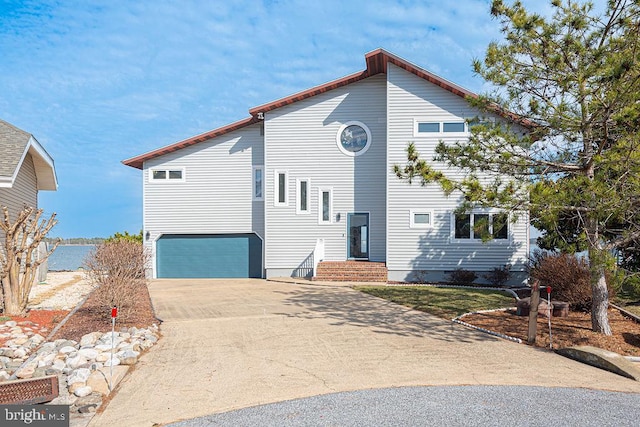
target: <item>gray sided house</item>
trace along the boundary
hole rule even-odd
[[[432,159],[435,146],[440,140],[455,142],[469,137],[467,120],[479,115],[464,99],[473,93],[379,48],[365,55],[365,70],[249,110],[249,118],[124,161],[125,165],[143,170],[144,226],[145,243],[153,255],[150,275],[157,278],[218,277],[268,277],[289,276],[398,281],[443,280],[448,272],[461,268],[481,273],[509,264],[514,272],[523,272],[529,248],[528,217],[526,211],[506,221],[508,214],[495,210],[480,210],[455,215],[461,200],[459,196],[445,196],[438,186],[410,185],[394,176],[393,164],[405,164],[407,143],[414,142],[425,159]],[[474,234],[474,222],[488,223],[495,239],[485,244]],[[366,272],[382,268],[384,274],[370,277]]]
[[[7,206],[12,219],[25,205],[38,208],[38,191],[43,190],[57,191],[57,179],[53,160],[39,142],[30,134],[0,119],[0,206]]]

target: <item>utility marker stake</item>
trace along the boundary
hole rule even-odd
[[[548,317],[549,333],[550,345],[550,349],[553,349],[552,342],[552,333],[551,324],[552,308],[550,300],[551,288],[552,287],[547,286],[546,288],[547,292],[548,306]]]
[[[117,306],[113,306],[111,310],[112,328],[112,344],[110,360],[110,369],[109,388],[110,393],[112,390],[113,368],[114,347],[115,339],[115,323],[118,312]]]
[[[536,340],[537,330],[537,320],[539,299],[540,295],[539,288],[539,284],[538,280],[534,280],[532,287],[530,301],[529,319],[528,330],[528,336],[527,340],[529,344],[535,344]]]

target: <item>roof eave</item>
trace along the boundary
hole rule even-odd
[[[258,122],[259,120],[254,117],[250,117],[213,130],[212,130],[178,142],[122,161],[123,164],[137,169],[143,169],[144,165],[144,162],[179,150],[231,132]]]
[[[40,143],[32,136],[31,137],[28,146],[28,151],[31,155],[33,160],[37,181],[37,190],[56,191],[58,188],[57,174],[55,168],[55,163],[53,159]]]

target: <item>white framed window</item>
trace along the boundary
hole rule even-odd
[[[274,173],[274,206],[288,206],[288,171],[276,170]]]
[[[333,198],[332,194],[333,192],[332,188],[325,188],[323,189],[319,189],[318,214],[318,221],[320,225],[332,224],[333,220]]]
[[[446,120],[442,121],[436,120],[426,120],[414,119],[414,136],[433,136],[435,135],[440,136],[452,134],[456,134],[460,135],[468,133],[468,124],[463,120]]]
[[[433,225],[433,210],[410,210],[410,228],[416,228],[420,229],[427,228],[431,228]]]
[[[264,201],[264,167],[261,165],[257,166],[252,166],[252,200],[257,201]]]
[[[471,212],[473,213],[452,214],[452,236],[455,240],[462,241],[478,241],[485,237],[491,237],[496,241],[503,241],[508,240],[509,234],[509,218],[507,213],[503,212],[486,213],[484,212]]]
[[[310,179],[297,179],[296,182],[296,214],[310,214]]]
[[[149,170],[149,182],[185,182],[185,168],[154,168]]]
[[[348,121],[339,128],[336,138],[336,142],[339,149],[343,154],[353,157],[359,156],[365,153],[371,147],[372,138],[370,130],[364,123],[357,121]]]

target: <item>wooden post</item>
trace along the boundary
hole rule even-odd
[[[528,336],[528,344],[535,344],[536,340],[537,330],[537,321],[539,300],[540,296],[539,291],[540,289],[538,280],[535,280],[533,284],[531,292],[529,313]]]

